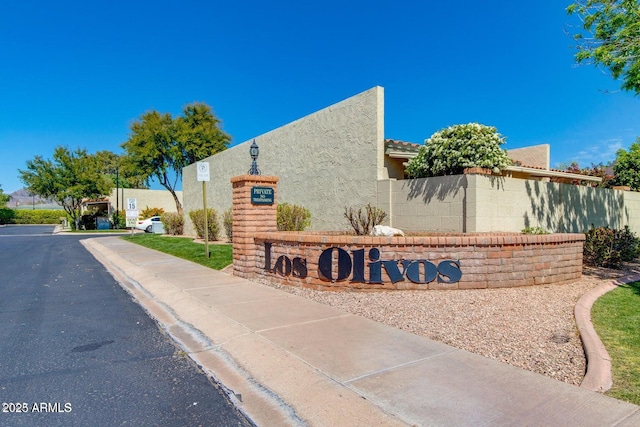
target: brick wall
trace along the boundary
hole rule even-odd
[[[378,237],[286,232],[266,233],[255,233],[253,273],[249,277],[292,285],[324,290],[425,289],[467,289],[510,287],[567,283],[580,279],[582,272],[583,234],[524,235],[517,233],[483,233],[459,235],[449,234],[408,237]],[[415,283],[407,278],[406,269],[403,259],[408,266],[410,260],[425,260],[437,266],[445,260],[459,261],[459,268],[462,273],[460,280],[450,284],[447,277],[432,280],[428,283]],[[370,280],[370,269],[374,261],[396,261],[397,269],[403,276],[402,280],[393,284],[386,265],[381,268],[382,283],[364,283],[352,280],[355,273],[354,251],[364,251],[364,274],[365,282]],[[329,248],[340,248],[351,256],[352,268],[347,279],[335,280],[338,275],[337,249],[333,251],[331,272],[333,280],[329,280],[319,272],[318,262],[322,253]],[[306,278],[295,273],[295,258],[306,261]],[[379,250],[379,258],[371,259],[368,252],[375,247]],[[421,278],[427,277],[423,263],[419,266]],[[265,243],[270,244],[270,254],[265,254]],[[283,255],[280,268],[276,268],[276,264]],[[291,266],[289,273],[287,263]]]
[[[274,202],[277,196],[276,185],[278,181],[278,177],[268,176],[243,175],[231,178],[233,200],[232,213],[233,222],[232,231],[233,261],[234,275],[247,278],[252,277],[255,271],[256,259],[254,236],[258,233],[277,232],[277,205],[251,204],[251,189],[255,186],[266,186],[274,188]]]

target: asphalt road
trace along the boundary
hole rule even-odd
[[[86,236],[52,235],[53,227],[37,226],[0,226],[0,386],[0,426],[252,426],[229,401],[226,395],[174,346],[172,342],[78,241]]]

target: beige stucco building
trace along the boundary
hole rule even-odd
[[[247,173],[251,165],[249,147],[254,138],[260,149],[258,164],[262,175],[279,176],[277,201],[299,204],[310,210],[313,230],[349,230],[350,226],[343,215],[345,207],[361,207],[369,203],[387,211],[388,224],[406,231],[480,232],[491,231],[520,231],[526,227],[540,227],[552,232],[583,232],[591,225],[607,225],[618,228],[628,224],[635,232],[640,232],[640,195],[634,192],[602,189],[548,181],[553,177],[557,180],[592,179],[549,169],[549,145],[512,150],[508,154],[517,162],[501,176],[463,175],[405,180],[404,165],[417,151],[420,145],[386,139],[384,133],[384,91],[382,87],[375,87],[274,130],[258,136],[202,161],[210,162],[211,180],[206,186],[207,205],[216,209],[221,217],[223,212],[231,207],[231,178]],[[202,184],[196,180],[196,165],[192,164],[183,169],[183,191],[186,234],[195,234],[188,216],[189,211],[203,208]]]
[[[152,190],[146,189],[114,188],[109,196],[99,200],[94,200],[85,202],[83,207],[84,211],[92,211],[103,212],[110,216],[118,207],[120,211],[126,210],[127,199],[131,198],[136,199],[137,207],[140,212],[148,208],[160,208],[167,212],[177,212],[176,204],[171,194],[168,190]],[[183,203],[183,191],[177,191],[176,195],[181,203]]]

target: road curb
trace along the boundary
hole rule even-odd
[[[597,334],[591,320],[591,309],[596,300],[606,293],[617,288],[618,286],[636,281],[640,281],[640,275],[632,275],[622,277],[600,285],[584,294],[578,301],[574,308],[574,314],[587,359],[587,371],[579,387],[602,393],[610,389],[613,384],[612,380],[611,365],[611,359],[604,345]]]
[[[181,320],[180,316],[161,299],[152,293],[136,279],[141,279],[127,270],[135,270],[121,258],[107,251],[94,238],[79,241],[97,260],[101,262],[127,293],[157,322],[160,327],[185,353],[202,370],[217,383],[237,408],[253,422],[262,422],[269,424],[297,426],[301,425],[285,404],[263,389],[235,364],[231,358],[203,337],[201,333],[191,325]],[[195,301],[190,302],[197,306],[199,302]],[[233,389],[228,387],[233,384]]]

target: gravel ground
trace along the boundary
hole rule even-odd
[[[328,305],[471,352],[491,358],[572,384],[579,385],[585,373],[586,360],[574,318],[573,309],[579,298],[587,291],[613,278],[640,272],[640,264],[630,264],[619,270],[597,269],[585,269],[582,279],[572,284],[513,288],[470,290],[356,292],[328,292],[266,283],[270,286]]]

